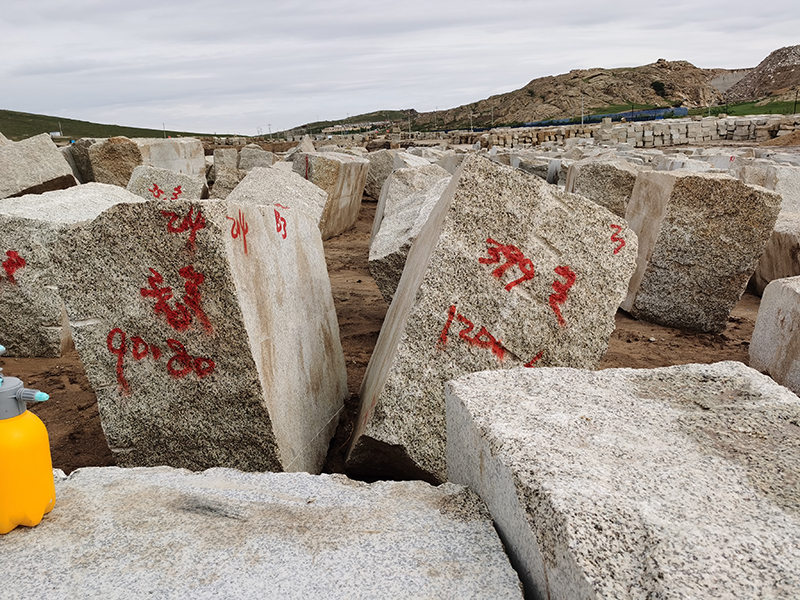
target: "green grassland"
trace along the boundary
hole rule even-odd
[[[5,110],[0,110],[0,132],[10,139],[16,141],[40,134],[59,131],[59,122],[63,136],[70,139],[78,139],[82,137],[92,137],[103,138],[117,136],[133,137],[198,136],[207,136],[211,134],[204,134],[169,130],[149,129],[100,124],[64,118]]]
[[[740,116],[770,114],[793,114],[795,109],[795,101],[763,101],[749,102],[716,106],[704,108],[689,109],[689,115],[708,115],[715,116],[719,114],[727,114],[730,116]],[[796,105],[800,108],[800,102]]]

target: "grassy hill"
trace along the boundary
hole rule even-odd
[[[117,136],[134,137],[195,136],[208,136],[212,134],[206,134],[168,130],[149,129],[92,123],[91,122],[58,117],[4,110],[0,109],[0,130],[7,138],[17,141],[39,134],[59,131],[59,123],[64,137],[71,139],[77,139],[83,137],[96,137],[101,138]]]

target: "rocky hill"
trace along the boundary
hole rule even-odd
[[[728,91],[726,95],[730,102],[757,100],[771,96],[780,96],[800,87],[800,45],[781,48],[773,52]]]
[[[574,70],[566,74],[535,79],[521,89],[451,109],[417,114],[415,124],[417,128],[469,128],[471,112],[474,127],[491,126],[493,116],[495,125],[510,125],[547,119],[580,116],[582,99],[585,113],[595,112],[599,108],[613,106],[628,107],[632,105],[703,107],[724,102],[722,92],[710,82],[724,80],[726,75],[735,73],[724,69],[700,69],[688,62],[659,59],[655,63],[631,68]]]

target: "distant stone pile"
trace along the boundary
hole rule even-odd
[[[10,532],[0,545],[0,561],[38,563],[42,569],[4,584],[13,597],[57,597],[126,591],[133,595],[494,598],[799,597],[800,509],[799,363],[800,276],[798,245],[800,157],[770,148],[690,148],[726,120],[624,126],[625,140],[605,125],[595,137],[561,137],[525,146],[492,133],[467,145],[385,149],[368,153],[360,147],[315,146],[310,139],[277,156],[256,146],[217,149],[207,158],[198,140],[81,140],[60,152],[47,138],[10,142],[0,135],[0,340],[12,356],[57,356],[74,342],[96,394],[105,436],[120,468],[80,469],[67,478],[56,472],[57,506],[35,530]],[[357,414],[346,450],[347,473],[376,483],[320,474],[347,397],[347,377],[322,241],[353,228],[363,197],[378,202],[368,260],[389,309],[359,392]],[[751,346],[751,364],[773,379],[739,363],[598,371],[620,308],[638,318],[686,330],[719,333],[748,284],[764,296]],[[683,153],[644,144],[659,125],[661,138],[684,146]],[[163,562],[164,547],[180,549]]]
[[[800,44],[775,50],[741,80],[727,91],[726,96],[731,102],[757,100],[775,95],[779,95],[793,89],[800,87]]]

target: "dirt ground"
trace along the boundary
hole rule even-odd
[[[364,201],[356,228],[324,244],[347,369],[350,397],[330,450],[326,467],[327,472],[343,472],[343,449],[349,438],[357,406],[357,393],[388,307],[368,271],[368,244],[376,203]],[[26,385],[50,393],[49,401],[31,408],[46,424],[50,436],[53,465],[68,473],[79,467],[113,465],[114,461],[101,428],[95,396],[89,384],[76,350],[58,359],[40,359],[0,358],[5,375],[21,378]],[[748,363],[748,348],[759,305],[759,297],[746,293],[733,311],[725,331],[718,335],[693,333],[637,321],[621,311],[616,315],[616,329],[611,338],[608,352],[601,364],[601,368],[620,367],[647,368],[689,363],[709,363],[724,360],[734,360]]]

